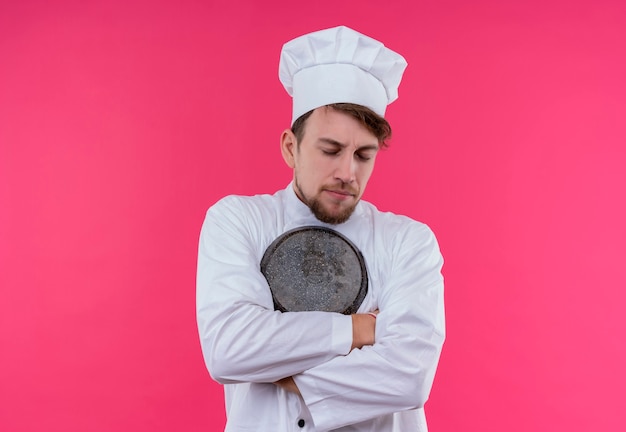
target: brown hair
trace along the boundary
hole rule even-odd
[[[335,103],[324,106],[344,113],[345,113],[356,119],[360,123],[378,139],[381,149],[388,146],[387,142],[390,138],[392,132],[391,127],[385,119],[370,109],[364,106],[350,103]],[[299,145],[304,135],[306,121],[314,110],[311,110],[298,118],[293,124],[291,129],[295,136]]]

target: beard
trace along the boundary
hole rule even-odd
[[[299,184],[296,177],[294,184],[299,198],[306,204],[317,219],[322,222],[334,225],[340,224],[348,220],[354,211],[358,202],[358,200],[351,206],[342,209],[338,212],[332,213],[325,208],[324,207],[319,197],[319,194],[313,197],[307,197],[304,193]],[[352,192],[356,195],[356,191],[342,186],[342,189]]]

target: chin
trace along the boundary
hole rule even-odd
[[[350,217],[354,211],[356,205],[341,209],[333,211],[328,211],[328,209],[320,207],[318,202],[314,202],[310,208],[316,218],[322,222],[334,225],[337,225],[346,222]]]

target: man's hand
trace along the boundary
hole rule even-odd
[[[300,396],[300,392],[295,382],[292,377],[287,377],[273,383],[279,387],[280,387],[286,391],[294,393]]]
[[[351,349],[360,348],[367,345],[373,345],[375,341],[375,337],[376,315],[378,311],[372,313],[360,314],[355,314],[351,315],[352,319],[353,337],[353,341]]]

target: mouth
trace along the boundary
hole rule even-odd
[[[356,197],[356,193],[352,191],[341,189],[324,189],[323,191],[325,192],[332,197],[338,200],[345,200]]]

